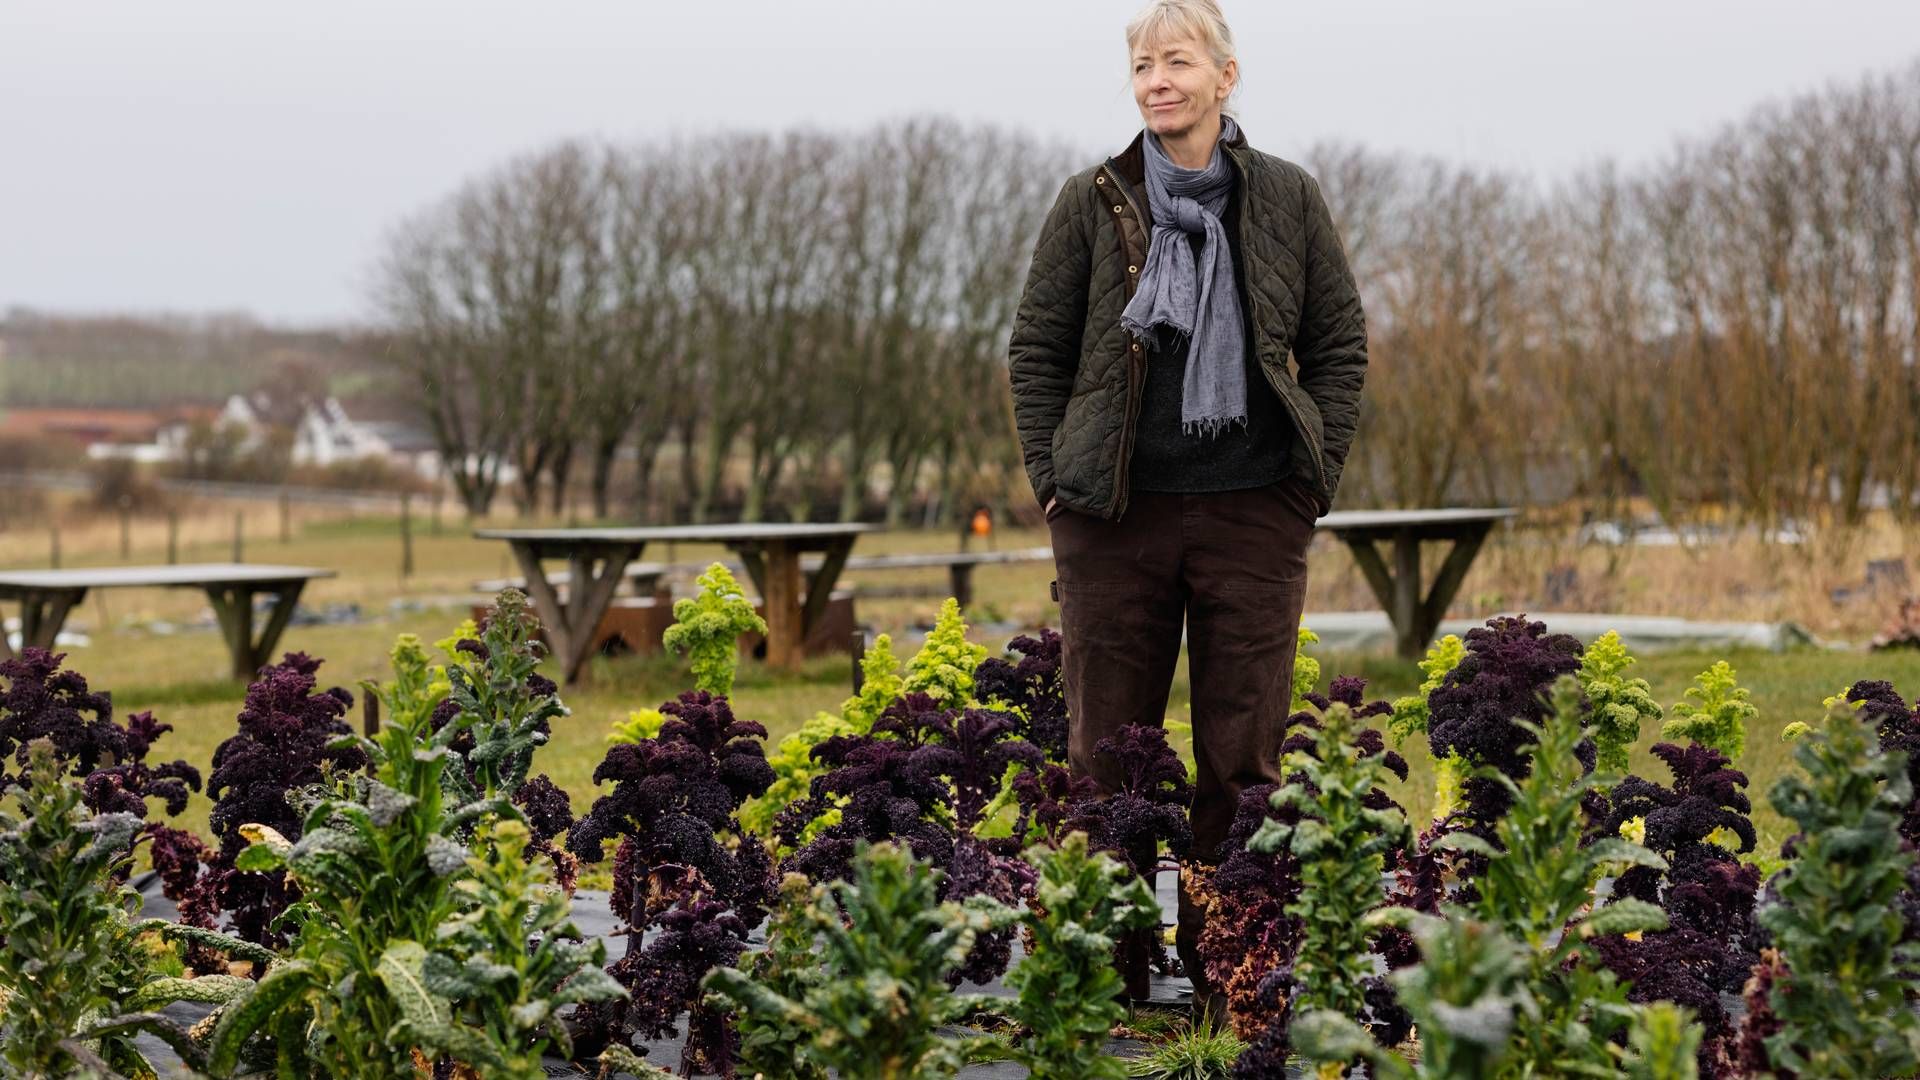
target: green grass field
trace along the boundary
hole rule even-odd
[[[465,614],[472,580],[513,572],[505,544],[471,540],[464,525],[415,539],[415,574],[402,582],[392,519],[364,518],[304,524],[289,543],[265,540],[249,545],[248,561],[324,565],[340,573],[309,588],[304,603],[357,602],[368,619],[358,624],[290,627],[279,646],[323,657],[322,684],[355,687],[359,680],[386,676],[386,655],[396,635],[410,631],[429,641],[445,636]],[[205,770],[218,743],[233,732],[245,684],[222,677],[227,662],[219,636],[210,631],[155,634],[141,627],[147,619],[189,620],[204,608],[204,596],[193,590],[117,590],[92,594],[68,624],[91,635],[89,646],[68,649],[67,665],[112,694],[118,714],[148,709],[175,728],[155,749],[159,759],[184,758]],[[1909,695],[1920,693],[1920,652],[1803,651],[1789,653],[1680,651],[1643,655],[1635,669],[1665,706],[1679,700],[1693,676],[1721,657],[1732,663],[1760,711],[1740,766],[1749,773],[1763,850],[1772,854],[1785,834],[1784,823],[1767,805],[1766,791],[1790,761],[1777,732],[1790,721],[1816,719],[1822,698],[1859,678],[1887,678]],[[683,665],[673,657],[595,659],[588,683],[563,692],[570,712],[536,762],[584,808],[595,793],[590,781],[610,726],[634,708],[656,706],[688,685]],[[811,660],[799,674],[775,676],[754,663],[743,665],[735,696],[735,713],[764,723],[777,741],[818,709],[835,709],[851,689],[847,657]],[[976,577],[975,619],[1023,625],[1053,625],[1059,613],[1048,597],[1049,564],[983,568]],[[896,653],[910,655],[939,606],[936,596],[861,600],[858,618],[896,636]],[[1320,653],[1324,677],[1350,673],[1367,677],[1372,695],[1389,698],[1413,691],[1421,679],[1416,667],[1391,658]],[[1431,763],[1421,745],[1405,747],[1414,775],[1395,793],[1419,822],[1430,813],[1432,797]],[[900,531],[863,538],[861,552],[950,550],[956,539],[948,532]],[[725,554],[714,546],[650,547],[646,559],[699,562]],[[922,584],[937,590],[944,573],[890,571],[863,579],[875,585]],[[1648,751],[1657,734],[1648,729],[1635,753],[1635,770],[1664,783],[1667,775]],[[225,560],[226,544],[212,540],[182,548],[182,561]],[[1169,718],[1189,718],[1184,660],[1172,688]],[[1002,548],[1045,543],[1044,533],[1014,529],[998,537]],[[196,797],[181,821],[204,832],[209,802]],[[974,628],[974,638],[998,652],[1012,632]],[[98,552],[66,560],[66,565],[115,564],[114,552]]]

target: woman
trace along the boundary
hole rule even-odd
[[[1064,642],[1063,673],[1071,717],[1070,766],[1110,791],[1119,778],[1093,747],[1125,724],[1162,724],[1184,628],[1188,644],[1197,781],[1191,813],[1196,860],[1215,863],[1244,788],[1281,781],[1277,760],[1292,693],[1292,670],[1314,520],[1330,508],[1357,419],[1366,362],[1365,323],[1358,292],[1319,186],[1300,166],[1251,148],[1226,107],[1239,77],[1231,36],[1215,0],[1156,0],[1126,28],[1135,97],[1146,127],[1122,153],[1067,180],[1043,225],[1010,341],[1010,375],[1025,465],[1052,534]],[[1182,892],[1176,940],[1200,1008],[1220,1007],[1194,953],[1204,913]]]

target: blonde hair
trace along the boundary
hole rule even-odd
[[[1236,57],[1232,33],[1216,0],[1153,0],[1126,25],[1125,34],[1130,64],[1134,54],[1143,46],[1151,47],[1168,41],[1189,39],[1197,41],[1217,67],[1224,68],[1227,61]],[[1229,105],[1238,92],[1238,79],[1225,105]]]

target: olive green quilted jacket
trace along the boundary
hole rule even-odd
[[[1042,506],[1056,496],[1061,506],[1108,519],[1120,518],[1129,500],[1128,473],[1148,356],[1119,321],[1144,265],[1151,225],[1147,212],[1140,136],[1123,153],[1068,179],[1043,224],[1012,330],[1008,354],[1016,424],[1032,489]],[[1252,315],[1251,347],[1302,436],[1292,441],[1295,473],[1319,493],[1321,513],[1330,509],[1356,426],[1367,359],[1365,322],[1360,297],[1318,183],[1298,165],[1250,148],[1243,133],[1224,147],[1243,182],[1241,304]],[[1298,368],[1298,380],[1286,364],[1290,352]]]

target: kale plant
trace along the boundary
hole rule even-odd
[[[1513,1031],[1534,1005],[1525,980],[1528,967],[1522,946],[1497,928],[1458,910],[1445,917],[1398,908],[1378,910],[1367,917],[1368,926],[1406,928],[1417,942],[1421,963],[1388,976],[1400,1003],[1409,1013],[1420,1032],[1420,1058],[1412,1066],[1380,1045],[1368,1031],[1343,1014],[1330,1010],[1304,1010],[1291,1024],[1292,1040],[1304,1058],[1324,1062],[1367,1061],[1373,1076],[1393,1080],[1479,1080],[1506,1075],[1513,1058]]]
[[[920,650],[908,663],[902,685],[903,693],[924,693],[943,708],[961,708],[974,701],[974,674],[987,655],[987,647],[970,642],[966,637],[967,629],[956,599],[949,597],[943,603],[934,627]]]
[[[981,662],[974,675],[974,697],[992,707],[1009,710],[1020,718],[1023,738],[1040,749],[1050,763],[1063,763],[1067,760],[1068,718],[1061,664],[1063,640],[1058,632],[1043,627],[1038,638],[1025,635],[1016,636],[1008,643],[1008,652],[1020,654],[1018,659],[991,657]]]
[[[1899,826],[1912,796],[1904,752],[1880,750],[1872,717],[1857,714],[1850,704],[1831,703],[1822,726],[1798,742],[1793,755],[1803,774],[1783,776],[1769,792],[1775,809],[1798,824],[1797,857],[1777,885],[1778,901],[1763,904],[1758,919],[1773,933],[1787,976],[1773,983],[1769,1001],[1780,1028],[1762,1041],[1772,1069],[1809,1077],[1860,1078],[1910,1074],[1920,1063],[1920,1019],[1907,1007],[1907,976],[1920,961],[1920,948],[1902,941],[1905,929],[1894,901],[1904,888],[1914,853],[1900,843]]]
[[[1881,751],[1888,753],[1898,752],[1906,755],[1908,784],[1920,792],[1920,707],[1910,707],[1889,681],[1861,680],[1852,684],[1840,697],[1846,701],[1858,705],[1861,716],[1875,727]],[[1903,840],[1912,845],[1920,845],[1920,797],[1909,802],[1902,816],[1900,831]],[[1920,926],[1910,926],[1910,937],[1920,933]]]
[[[1383,807],[1379,785],[1388,770],[1378,732],[1365,731],[1356,712],[1344,701],[1330,702],[1315,733],[1312,752],[1295,748],[1282,761],[1290,781],[1270,796],[1275,811],[1291,812],[1293,823],[1269,819],[1248,842],[1249,850],[1270,854],[1286,848],[1298,863],[1301,889],[1284,911],[1301,923],[1300,941],[1290,961],[1268,975],[1261,992],[1286,1001],[1240,1059],[1235,1075],[1243,1080],[1283,1079],[1288,1051],[1287,1018],[1296,1010],[1323,1009],[1360,1020],[1391,1044],[1406,1035],[1405,1015],[1379,996],[1370,948],[1372,932],[1363,918],[1382,902],[1381,878],[1388,854],[1405,842],[1408,829],[1403,812]]]
[[[154,1075],[155,1071],[135,1043],[135,1036],[148,1031],[169,1044],[192,1067],[204,1063],[204,1055],[186,1031],[157,1011],[172,1002],[187,1000],[218,1004],[233,999],[252,986],[247,980],[217,974],[193,979],[170,976],[146,940],[155,936],[264,963],[271,955],[248,944],[205,930],[129,918],[141,906],[138,894],[123,884],[130,844],[142,824],[136,815],[121,811],[88,812],[78,783],[61,778],[69,766],[50,739],[40,735],[26,744],[26,769],[13,780],[18,813],[0,810],[0,926],[7,930],[0,938],[0,1073],[33,1077],[80,1075]]]
[[[449,665],[444,672],[451,687],[432,717],[436,729],[457,719],[464,732],[452,745],[464,768],[448,773],[449,783],[468,785],[452,793],[459,802],[516,793],[526,781],[534,751],[549,740],[552,720],[569,715],[552,680],[536,672],[542,646],[535,636],[539,623],[522,593],[510,588],[500,591],[482,623],[478,637],[459,640],[454,651],[472,657],[474,663]],[[424,654],[405,658],[410,668],[425,668]],[[396,669],[402,664],[396,649]]]
[[[723,697],[731,693],[738,661],[738,637],[744,632],[767,633],[767,626],[725,565],[715,562],[695,580],[700,589],[696,596],[675,601],[673,612],[676,621],[663,634],[662,642],[668,650],[690,654],[696,690]]]
[[[1738,760],[1744,748],[1747,724],[1759,713],[1748,701],[1749,691],[1737,685],[1734,669],[1725,661],[1718,661],[1697,676],[1694,684],[1685,691],[1686,700],[1674,705],[1671,718],[1662,725],[1661,737],[1670,742],[1693,741],[1717,750],[1730,762]]]
[[[0,696],[0,793],[9,787],[8,763],[25,764],[29,742],[45,737],[52,745],[55,759],[66,772],[82,780],[84,806],[95,812],[129,813],[145,823],[135,839],[148,837],[167,897],[178,902],[187,895],[197,875],[206,848],[193,833],[148,821],[148,799],[158,799],[171,817],[184,812],[190,793],[201,790],[201,772],[183,760],[149,763],[147,759],[155,741],[174,727],[157,722],[149,710],[130,715],[123,726],[113,720],[110,694],[90,691],[83,675],[59,668],[66,654],[28,646],[19,655],[0,662],[0,677],[8,682]],[[130,864],[121,864],[119,872],[124,874]]]
[[[765,792],[775,777],[764,756],[765,727],[734,718],[727,699],[696,689],[661,707],[666,718],[656,739],[611,746],[594,775],[595,784],[613,781],[613,792],[599,797],[568,834],[569,849],[589,863],[603,860],[607,841],[617,839],[612,907],[626,924],[627,953],[607,969],[631,994],[630,1000],[582,1007],[577,1013],[579,1041],[592,1052],[608,1044],[625,1047],[632,1035],[670,1032],[679,1014],[690,1014],[683,1068],[730,1069],[735,1038],[721,1018],[700,1002],[700,978],[715,966],[732,964],[743,950],[747,928],[760,920],[772,898],[771,861],[764,845],[740,826],[736,814],[745,801]],[[661,931],[643,949],[640,935],[655,924]]]
[[[1632,1022],[1638,1011],[1626,1001],[1627,988],[1600,964],[1594,940],[1607,935],[1655,931],[1668,925],[1664,912],[1645,901],[1627,897],[1581,915],[1592,901],[1590,885],[1604,865],[1666,867],[1662,856],[1615,836],[1584,842],[1581,801],[1606,775],[1586,770],[1574,753],[1581,740],[1582,693],[1576,680],[1568,674],[1552,683],[1550,706],[1543,725],[1517,721],[1532,739],[1516,752],[1531,754],[1533,767],[1519,783],[1492,765],[1482,766],[1476,777],[1499,787],[1512,812],[1500,819],[1492,842],[1470,833],[1453,833],[1442,842],[1486,859],[1488,867],[1479,880],[1475,914],[1521,944],[1533,1004],[1528,1022],[1516,1026],[1513,1059],[1520,1068],[1538,1071],[1605,1070],[1618,1066],[1609,1042]]]
[[[1588,727],[1596,746],[1596,767],[1609,773],[1625,773],[1629,767],[1629,752],[1639,739],[1643,721],[1660,722],[1664,712],[1653,698],[1647,680],[1637,677],[1628,677],[1625,673],[1636,661],[1626,650],[1617,631],[1609,630],[1586,646],[1578,675],[1590,708]]]
[[[296,929],[289,959],[268,972],[252,992],[222,1015],[213,1033],[210,1056],[213,1072],[231,1070],[249,1041],[260,1037],[270,1041],[282,1072],[347,1076],[399,1075],[412,1069],[412,1045],[391,1035],[403,1021],[412,1031],[431,1032],[446,1022],[447,1004],[422,987],[427,943],[436,940],[440,927],[470,902],[455,885],[468,869],[466,839],[486,817],[518,819],[518,810],[502,795],[458,804],[445,774],[464,765],[451,748],[472,726],[464,715],[437,728],[418,709],[402,711],[373,739],[351,735],[342,740],[372,764],[371,774],[347,777],[320,795],[299,824],[297,843],[263,822],[244,822],[235,831],[252,842],[232,862],[237,873],[284,871],[300,895],[277,925]]]
[[[1548,634],[1544,623],[1518,616],[1491,618],[1485,626],[1469,630],[1464,640],[1465,654],[1429,697],[1428,740],[1436,760],[1456,755],[1472,769],[1462,787],[1471,831],[1489,839],[1508,805],[1510,788],[1479,768],[1488,765],[1512,782],[1528,776],[1530,737],[1525,724],[1539,725],[1547,709],[1543,694],[1556,678],[1580,670],[1581,644],[1569,634]],[[1593,744],[1583,741],[1577,750],[1588,765],[1592,765]]]
[[[286,944],[286,935],[272,924],[298,896],[282,870],[255,872],[238,868],[235,861],[249,843],[240,830],[247,825],[260,825],[293,841],[301,837],[305,816],[298,807],[304,791],[316,791],[329,780],[367,765],[366,751],[348,738],[354,734],[344,718],[353,701],[351,693],[340,686],[316,693],[316,672],[323,661],[299,652],[287,652],[278,664],[263,667],[247,691],[234,734],[216,747],[206,793],[215,801],[208,821],[219,849],[211,854],[206,870],[178,904],[183,921],[211,928],[220,912],[226,911],[238,936],[274,949]]]
[[[569,1031],[557,1012],[566,1005],[622,999],[627,992],[602,969],[606,947],[598,940],[586,941],[569,916],[568,895],[547,885],[549,873],[541,860],[528,858],[535,835],[526,825],[510,819],[488,824],[476,833],[477,852],[468,857],[468,876],[458,882],[470,906],[442,922],[419,964],[425,990],[435,999],[421,1015],[408,1015],[396,1032],[426,1050],[493,1077],[544,1080],[543,1054],[572,1055]]]
[[[1112,1027],[1126,1017],[1118,998],[1124,988],[1112,961],[1119,934],[1153,928],[1160,917],[1158,902],[1144,881],[1104,853],[1091,851],[1084,834],[1072,833],[1055,850],[1035,845],[1024,854],[1038,875],[1028,957],[1007,977],[1007,985],[1019,995],[1010,1011],[1025,1030],[1013,1057],[1037,1077],[1120,1078],[1127,1075],[1122,1062],[1105,1053],[1104,1042]]]
[[[773,778],[764,756],[765,728],[756,722],[735,720],[727,700],[704,691],[687,691],[661,708],[669,718],[657,739],[611,746],[593,776],[596,785],[613,782],[613,791],[599,797],[568,833],[568,849],[590,864],[605,859],[605,843],[618,838],[612,910],[635,928],[644,928],[659,911],[648,911],[649,881],[665,867],[685,867],[698,872],[716,898],[747,920],[758,922],[771,895],[770,862],[764,846],[741,829],[733,815],[746,800],[765,791]]]
[[[1718,994],[1737,990],[1758,958],[1753,910],[1760,874],[1715,841],[1721,837],[1737,839],[1740,853],[1751,851],[1755,842],[1744,773],[1731,769],[1721,752],[1694,742],[1684,747],[1662,742],[1652,749],[1674,775],[1672,789],[1629,775],[1614,788],[1603,834],[1616,834],[1629,822],[1637,822],[1642,845],[1666,858],[1665,871],[1648,866],[1629,867],[1613,882],[1613,895],[1661,904],[1667,913],[1670,927],[1634,938],[1608,937],[1597,942],[1605,965],[1633,986],[1628,1000],[1636,1002],[1671,1001],[1690,1008],[1703,1026],[1701,1068],[1713,1075],[1728,1075],[1732,1067],[1726,1059],[1734,1033]]]
[[[738,968],[749,981],[789,1000],[803,1000],[808,990],[823,982],[816,949],[817,936],[811,912],[827,898],[826,885],[814,885],[799,873],[789,873],[782,878],[778,902],[767,923],[765,948],[751,954]],[[734,1018],[739,1040],[736,1067],[747,1075],[792,1080],[829,1080],[825,1066],[815,1060],[807,1044],[808,1030],[785,1013],[743,1011]]]
[[[955,1075],[982,1038],[948,1038],[938,1030],[989,1004],[990,998],[952,993],[945,975],[962,962],[979,934],[1011,924],[1016,914],[993,901],[975,897],[963,903],[936,900],[943,874],[893,843],[859,844],[849,881],[835,881],[809,909],[813,932],[822,939],[816,959],[822,977],[801,987],[793,998],[735,968],[719,968],[707,977],[706,987],[720,1003],[762,1023],[791,1025],[804,1039],[798,1045],[809,1060],[849,1080],[924,1080]]]

